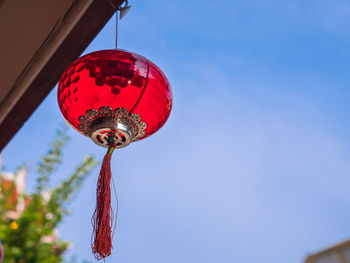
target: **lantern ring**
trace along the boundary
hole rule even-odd
[[[97,144],[104,147],[109,147],[108,137],[114,136],[116,148],[121,148],[126,146],[133,142],[138,140],[144,136],[147,125],[145,122],[141,122],[141,118],[139,114],[134,113],[130,114],[128,110],[124,108],[118,108],[114,110],[108,106],[102,106],[99,110],[91,109],[87,110],[85,115],[79,117],[79,128],[85,135],[89,137]]]
[[[97,129],[92,133],[91,138],[95,143],[99,145],[105,147],[109,147],[110,145],[109,138],[111,135],[115,138],[113,142],[115,146],[113,147],[118,148],[122,148],[127,146],[131,143],[132,137],[131,133],[130,132],[126,126],[120,123],[118,123],[118,128],[117,128],[113,130],[110,128],[103,128]]]

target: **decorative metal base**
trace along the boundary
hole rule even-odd
[[[141,118],[140,115],[134,113],[130,114],[126,108],[118,108],[114,110],[108,106],[103,106],[98,111],[94,109],[90,109],[86,111],[86,115],[78,117],[81,124],[79,124],[79,129],[84,132],[84,134],[88,136],[97,144],[104,147],[109,147],[112,142],[114,143],[116,148],[122,148],[139,139],[145,135],[145,130],[147,126],[146,122],[141,122]]]

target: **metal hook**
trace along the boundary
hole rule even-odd
[[[130,10],[131,6],[129,6],[128,1],[129,0],[124,0],[120,5],[118,8],[118,9],[120,12],[120,19],[122,19]],[[125,3],[125,4],[122,8],[123,3]]]
[[[109,0],[109,1],[111,5],[111,6],[117,11],[115,12],[120,11],[120,19],[122,19],[129,11],[131,7],[130,5],[129,7],[128,0],[124,0],[121,2],[119,6],[117,6],[111,1],[113,0]]]

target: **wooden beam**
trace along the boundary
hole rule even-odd
[[[14,106],[8,112],[3,120],[0,124],[0,152],[31,115],[54,87],[62,74],[69,64],[81,55],[84,50],[113,15],[115,10],[111,4],[112,1],[117,7],[123,0],[93,0],[79,20],[74,26],[46,63],[35,76],[23,93],[17,100]]]
[[[346,249],[349,249],[350,245],[350,240],[346,240],[346,241],[340,243],[333,246],[320,251],[314,254],[307,256],[307,257],[304,262],[307,263],[312,263],[317,261],[322,258],[328,256],[326,255],[335,254],[339,258],[340,262],[343,262],[345,259],[342,251]]]

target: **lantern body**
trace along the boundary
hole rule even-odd
[[[172,105],[172,96],[170,84],[165,76],[157,66],[145,58],[137,54],[119,50],[103,50],[88,54],[74,61],[66,70],[60,80],[58,90],[58,101],[60,109],[65,119],[77,130],[85,135],[93,137],[94,131],[98,128],[97,139],[93,138],[95,142],[105,147],[108,143],[98,143],[102,141],[106,142],[107,137],[103,138],[104,134],[109,134],[112,130],[116,135],[127,136],[132,141],[139,140],[151,135],[164,125],[169,116]],[[124,124],[129,127],[129,131],[120,127]],[[125,122],[120,122],[121,118]]]

